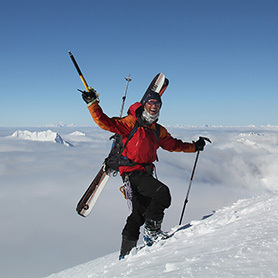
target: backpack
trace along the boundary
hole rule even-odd
[[[108,156],[105,160],[105,170],[110,169],[114,170],[114,173],[117,173],[119,170],[119,166],[133,166],[137,164],[138,164],[130,159],[126,158],[121,155],[127,144],[132,137],[135,133],[140,125],[138,121],[137,120],[133,128],[129,134],[126,141],[124,145],[123,146],[122,135],[116,134],[110,137],[110,140],[113,139],[113,143],[111,149],[111,150]],[[157,139],[158,140],[159,140],[160,130],[160,125],[156,123],[156,130],[153,130],[154,133]]]

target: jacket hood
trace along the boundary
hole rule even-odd
[[[129,107],[128,114],[129,115],[133,116],[137,121],[143,125],[150,126],[151,126],[157,122],[158,120],[158,119],[153,122],[152,124],[148,124],[143,120],[141,116],[144,109],[143,105],[141,103],[137,102],[135,103]]]
[[[138,116],[141,115],[141,114],[143,110],[143,105],[141,103],[137,102],[135,103],[129,107],[128,114],[129,115],[131,115],[138,120]]]

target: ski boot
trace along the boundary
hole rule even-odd
[[[148,246],[152,246],[154,242],[159,241],[159,240],[168,238],[168,234],[162,231],[161,232],[161,228],[162,220],[157,221],[151,220],[146,220],[144,230],[143,240],[144,244]]]
[[[138,240],[133,240],[127,239],[129,238],[125,235],[122,236],[121,252],[120,250],[119,260],[120,260],[124,259],[126,255],[128,255],[133,248],[136,247],[137,241]]]

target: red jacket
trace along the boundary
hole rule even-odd
[[[195,143],[189,143],[173,138],[164,127],[160,125],[160,130],[159,141],[154,132],[149,129],[157,130],[154,122],[150,127],[144,126],[140,126],[127,144],[123,152],[123,156],[124,156],[139,164],[129,167],[125,166],[121,166],[119,169],[120,174],[136,170],[145,171],[145,167],[140,164],[150,164],[154,162],[157,156],[156,153],[158,148],[161,147],[166,150],[172,152],[195,152]],[[113,117],[111,118],[104,114],[97,100],[88,107],[89,110],[95,122],[103,129],[123,136],[123,145],[134,126],[137,120],[136,112],[138,112],[138,109],[142,109],[142,104],[137,102],[129,107],[128,114],[125,118]]]

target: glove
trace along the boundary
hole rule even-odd
[[[195,151],[203,151],[204,149],[205,144],[206,146],[205,140],[201,137],[200,136],[199,141],[198,139],[195,143]]]
[[[99,96],[94,88],[90,87],[89,88],[89,92],[87,91],[83,91],[79,90],[81,93],[82,91],[82,97],[84,101],[88,104],[92,103],[97,100],[97,99]]]

